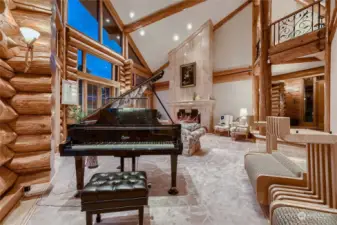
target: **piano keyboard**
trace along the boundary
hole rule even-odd
[[[174,143],[170,142],[97,142],[95,143],[85,143],[77,145],[78,144],[72,145],[72,150],[140,150],[147,149],[145,150],[160,149],[175,149]]]

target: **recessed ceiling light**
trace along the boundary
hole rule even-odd
[[[119,40],[120,40],[120,36],[118,35],[115,37]]]
[[[129,11],[131,12],[129,14],[130,18],[134,18],[135,14],[133,11]]]
[[[175,41],[178,41],[179,39],[179,37],[176,33],[173,37],[174,42]]]
[[[110,23],[110,19],[108,17],[106,20],[107,23]]]
[[[192,24],[190,23],[187,24],[187,29],[190,30],[193,28]]]
[[[145,32],[142,28],[139,33],[142,37],[143,36],[145,35]]]

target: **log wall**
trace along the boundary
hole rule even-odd
[[[274,84],[272,85],[271,96],[272,112],[272,116],[277,116],[284,117],[285,115],[286,106],[285,101],[285,96],[284,91],[285,93],[284,87],[284,83],[277,83],[279,84]]]
[[[52,10],[50,1],[42,0],[27,1],[21,0],[13,0],[14,4],[10,6],[6,5],[6,15],[11,15],[12,23],[19,27],[29,27],[41,33],[41,37],[37,41],[34,46],[34,58],[30,68],[27,73],[24,73],[25,67],[25,58],[26,48],[21,35],[18,31],[14,32],[12,26],[10,30],[0,23],[1,36],[0,41],[0,157],[0,221],[6,216],[11,209],[20,199],[23,193],[23,187],[39,183],[49,182],[51,169],[50,158],[53,153],[51,145],[52,95],[50,60],[51,18]],[[1,43],[1,39],[6,41]]]

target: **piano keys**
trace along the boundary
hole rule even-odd
[[[151,109],[118,108],[130,103],[134,98],[141,97],[143,92],[148,88],[152,89],[152,83],[164,76],[162,71],[141,84],[120,96],[110,103],[97,110],[92,114],[86,117],[81,124],[68,125],[68,136],[66,142],[61,144],[59,148],[61,156],[75,156],[77,187],[79,191],[83,188],[84,172],[84,156],[112,156],[121,158],[121,171],[124,171],[124,158],[132,158],[132,170],[135,170],[135,157],[147,155],[170,155],[171,161],[171,187],[168,193],[173,194],[179,193],[176,187],[177,165],[178,155],[182,155],[181,128],[180,124],[163,125],[158,122],[157,115],[157,110]]]

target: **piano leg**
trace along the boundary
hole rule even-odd
[[[136,157],[133,156],[132,159],[132,171],[134,172],[136,169]]]
[[[77,191],[78,191],[75,196],[75,198],[79,198],[80,196],[80,192],[84,187],[84,179],[85,165],[84,161],[85,163],[84,157],[80,156],[76,156],[75,159],[76,175],[77,187]]]
[[[120,157],[120,171],[123,172],[124,172],[124,157]]]
[[[178,191],[176,187],[177,170],[177,165],[178,155],[171,155],[171,187],[169,191],[167,192],[171,195],[177,195],[178,193]]]

